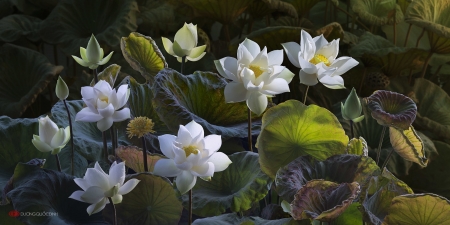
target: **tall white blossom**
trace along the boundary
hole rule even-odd
[[[47,116],[38,119],[39,123],[39,135],[33,135],[32,143],[39,151],[44,152],[51,152],[51,154],[58,154],[61,150],[68,142],[70,139],[70,130],[68,125],[66,128],[58,128],[56,124]]]

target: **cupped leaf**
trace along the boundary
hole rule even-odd
[[[294,199],[294,195],[311,180],[316,179],[323,179],[338,183],[348,183],[357,182],[362,186],[364,186],[369,176],[380,174],[380,170],[376,164],[371,158],[362,156],[344,154],[333,156],[324,161],[313,160],[308,156],[299,157],[284,167],[279,169],[275,181],[277,193],[287,201],[290,202]]]
[[[35,42],[39,40],[40,38],[37,33],[40,25],[41,21],[40,19],[35,17],[24,15],[15,14],[5,17],[0,20],[0,41],[7,42],[13,42],[17,40],[22,37],[25,37],[31,41]]]
[[[362,219],[362,215],[359,209],[361,206],[358,202],[354,202],[338,217],[331,223],[334,225],[342,225],[353,224],[357,224],[361,223]]]
[[[7,196],[11,201],[15,210],[20,212],[41,213],[48,216],[21,216],[17,219],[27,224],[107,224],[100,213],[94,214],[90,216],[87,212],[87,208],[90,204],[82,202],[69,198],[72,193],[82,189],[74,182],[73,177],[57,171],[42,169],[37,166],[19,163],[15,169],[13,179],[14,189],[8,192]]]
[[[121,38],[136,30],[137,26],[136,21],[136,15],[138,11],[137,3],[132,0],[100,0],[96,1],[86,0],[61,0],[52,12],[43,22],[39,33],[46,42],[53,44],[59,44],[67,55],[75,55],[79,56],[80,47],[86,47],[90,37],[93,33],[106,54],[113,47],[118,47]]]
[[[140,180],[137,186],[129,193],[123,196],[123,201],[119,204],[115,205],[117,213],[117,220],[118,224],[159,224],[163,225],[170,224],[177,224],[181,217],[183,207],[181,203],[178,199],[175,192],[172,188],[170,181],[166,178],[161,177],[147,173],[140,173],[138,174],[128,175],[125,180],[126,181],[134,178]],[[111,205],[107,205],[104,210],[103,214],[112,219],[113,213]]]
[[[414,101],[410,98],[402,94],[394,92],[381,90],[375,92],[367,98],[367,105],[371,112],[372,117],[377,120],[378,123],[383,126],[394,127],[398,129],[404,130],[408,130],[414,120],[415,120],[417,111],[417,107]]]
[[[346,149],[347,154],[351,154],[364,156],[368,156],[368,147],[367,143],[363,137],[358,137],[360,138],[352,138],[349,142],[347,146],[347,151]]]
[[[152,84],[155,76],[163,69],[168,67],[164,57],[153,39],[151,38],[135,32],[133,32],[127,37],[122,37],[121,42],[121,46],[122,52],[125,58],[133,69],[139,71],[144,78]]]
[[[424,145],[421,139],[412,126],[407,130],[401,130],[391,127],[389,128],[390,138],[391,143],[394,150],[401,156],[405,159],[416,163],[424,167],[426,166],[428,161],[425,156]]]
[[[360,185],[356,182],[338,184],[330,181],[320,180],[312,180],[307,182],[305,186],[300,189],[296,194],[294,200],[291,204],[291,215],[295,220],[310,219],[318,220],[324,222],[329,222],[334,220],[348,208],[360,193]]]
[[[427,225],[450,224],[450,214],[448,213],[450,210],[450,201],[442,196],[431,194],[415,194],[398,196],[393,199],[390,208],[389,213],[383,221],[383,225],[406,224],[420,224]]]
[[[359,17],[363,21],[371,25],[380,26],[392,23],[397,23],[403,20],[403,13],[399,5],[397,5],[395,0],[380,1],[376,0],[365,0],[361,1],[355,0],[350,1],[352,9]]]
[[[263,117],[263,122],[261,132],[258,137],[256,145],[260,155],[260,161],[262,170],[271,177],[275,177],[276,171],[283,166],[302,155],[309,155],[318,160],[324,160],[333,155],[345,153],[348,139],[338,120],[332,113],[325,109],[315,105],[307,106],[296,100],[289,100],[267,110]]]
[[[115,150],[118,157],[124,161],[127,167],[129,167],[138,173],[143,172],[145,172],[144,167],[142,149],[139,148],[135,146],[121,146]],[[148,172],[153,172],[154,167],[157,161],[162,158],[167,158],[164,156],[159,154],[155,154],[147,153]]]
[[[101,72],[96,76],[99,78],[97,79],[106,81],[111,87],[115,87],[115,85],[114,85],[119,74],[121,68],[122,67],[116,64],[112,64],[107,67]],[[93,87],[95,84],[95,79],[93,79],[89,85]]]
[[[224,140],[234,137],[247,137],[247,107],[245,102],[235,103],[225,103],[224,90],[227,83],[224,79],[213,73],[207,72],[195,72],[194,74],[185,76],[171,69],[164,69],[159,73],[155,79],[155,83],[152,88],[154,96],[153,101],[153,105],[160,118],[172,132],[177,132],[180,124],[186,124],[193,120],[202,125],[205,130],[205,134],[220,134]],[[260,127],[260,123],[254,115],[254,120],[252,125],[253,135],[258,134]]]
[[[197,182],[193,189],[193,213],[200,216],[217,216],[229,209],[233,212],[242,212],[251,208],[252,204],[256,203],[267,195],[273,180],[261,171],[258,160],[258,154],[247,151],[232,154],[229,157],[232,162],[227,169],[221,172],[214,173],[211,181],[205,181],[197,178]],[[182,195],[183,205],[187,206],[189,203],[188,195]]]
[[[38,96],[47,86],[52,79],[62,71],[63,67],[61,66],[55,66],[50,63],[46,56],[32,50],[9,44],[6,44],[0,48],[0,115],[6,115],[15,118],[20,117],[31,104],[35,101]],[[25,62],[27,66],[23,66]]]
[[[242,14],[246,9],[254,0],[210,0],[206,1],[202,0],[183,0],[183,3],[187,4],[193,8],[201,15],[206,17],[217,21],[223,24],[228,24],[232,23],[236,20],[238,16]]]

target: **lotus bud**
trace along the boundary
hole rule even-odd
[[[193,25],[192,23],[187,24],[185,23],[183,27],[175,34],[174,40],[173,44],[168,38],[162,37],[163,46],[167,52],[171,55],[177,57],[178,62],[181,62],[182,58],[186,56],[186,59],[190,61],[197,61],[201,59],[205,54],[206,45],[204,45],[197,47],[198,40],[197,29],[197,25]]]
[[[356,123],[357,122],[359,122],[364,119],[364,115],[361,116],[362,108],[361,103],[356,93],[355,87],[354,89],[353,87],[351,92],[347,98],[344,104],[341,103],[341,111],[343,118],[347,120],[351,120]]]
[[[32,143],[39,151],[44,152],[51,152],[51,154],[58,154],[65,145],[66,145],[70,138],[70,133],[69,126],[65,128],[58,128],[56,124],[47,116],[46,117],[38,119],[39,123],[39,135],[33,135]]]
[[[110,59],[113,53],[112,51],[107,57],[103,58],[104,54],[103,50],[100,46],[94,35],[92,34],[86,49],[82,47],[80,47],[80,51],[81,59],[78,57],[72,55],[72,56],[77,63],[84,67],[88,67],[91,69],[96,69],[99,65],[103,65],[107,63]]]
[[[69,90],[67,85],[63,79],[59,76],[59,77],[56,84],[56,90],[55,88],[56,95],[60,100],[64,100],[68,97],[69,93]]]

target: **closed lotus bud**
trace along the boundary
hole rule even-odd
[[[88,67],[91,69],[96,69],[99,65],[103,65],[107,63],[110,59],[113,53],[112,51],[107,57],[103,58],[104,54],[103,50],[100,46],[94,35],[92,34],[86,49],[82,47],[80,47],[80,52],[81,58],[72,55],[73,59],[79,64],[84,67]]]
[[[56,96],[61,100],[65,100],[68,96],[69,95],[69,91],[68,87],[65,82],[60,76],[57,81],[55,92],[56,92]]]
[[[174,40],[173,44],[168,38],[162,37],[163,46],[168,53],[173,56],[176,57],[179,62],[181,62],[183,56],[189,61],[197,61],[201,59],[205,54],[206,45],[198,46],[197,48],[198,40],[197,29],[197,25],[189,24],[185,23],[183,27],[175,34]]]
[[[354,122],[359,122],[364,119],[364,115],[360,116],[362,111],[362,108],[361,103],[356,93],[356,90],[353,88],[351,92],[347,98],[344,104],[341,103],[341,111],[343,118],[347,120],[351,120]]]

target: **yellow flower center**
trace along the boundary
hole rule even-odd
[[[100,100],[105,102],[108,103],[109,103],[109,101],[108,97],[104,96],[103,96],[99,98]]]
[[[199,149],[198,151],[197,147],[190,145],[191,146],[183,147],[184,152],[185,150],[186,157],[187,157],[191,154],[197,154],[199,153]]]
[[[313,58],[310,60],[310,64],[311,63],[315,65],[321,62],[323,62],[326,66],[330,66],[331,64],[327,58],[323,55],[319,54],[315,54]]]
[[[261,69],[261,67],[253,65],[251,65],[250,64],[249,69],[253,71],[255,75],[255,78],[257,78],[262,74],[264,73],[264,70]]]
[[[128,123],[127,131],[127,135],[128,133],[130,140],[133,136],[137,136],[140,138],[146,134],[147,133],[155,133],[154,129],[153,131],[154,124],[151,119],[150,119],[146,117],[136,117]]]

